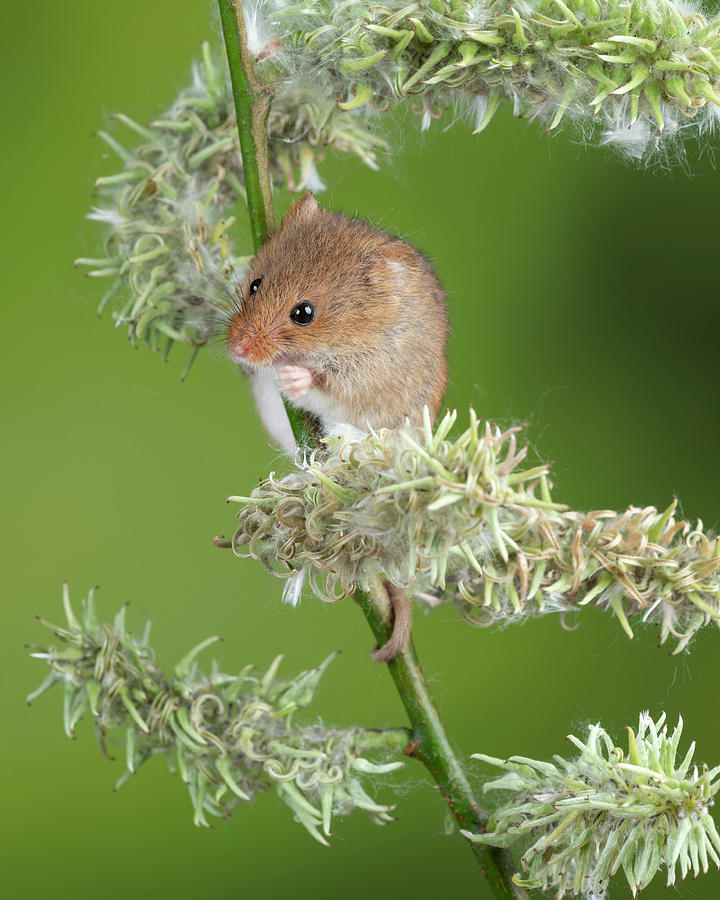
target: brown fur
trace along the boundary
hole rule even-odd
[[[228,348],[243,346],[248,363],[258,366],[292,364],[310,368],[316,388],[327,393],[343,410],[343,421],[360,428],[401,426],[406,416],[418,424],[426,403],[433,418],[438,412],[446,384],[445,346],[448,328],[445,295],[430,263],[409,244],[359,221],[320,207],[309,192],[289,210],[281,226],[256,255],[239,290],[240,307],[228,330]],[[288,317],[300,301],[311,301],[316,307],[315,321],[301,328]],[[249,286],[257,277],[263,280],[257,292],[251,296]]]

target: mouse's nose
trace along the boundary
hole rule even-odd
[[[233,345],[230,349],[230,353],[233,358],[239,361],[247,358],[248,354],[248,349],[244,344],[240,343]]]
[[[236,338],[228,341],[228,348],[230,355],[234,361],[239,362],[246,361],[249,355],[250,349],[247,341]]]
[[[254,332],[232,335],[228,340],[228,348],[231,358],[236,362],[257,365],[265,365],[268,357],[268,347],[264,335]]]

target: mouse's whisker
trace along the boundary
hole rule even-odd
[[[265,332],[268,337],[272,336],[282,328],[284,323],[280,322],[273,328],[266,328]]]
[[[272,327],[277,320],[280,315],[282,314],[283,310],[279,310],[266,326],[269,330]],[[278,325],[274,330],[277,330]]]
[[[206,301],[220,319],[229,323],[235,315],[239,314],[240,311],[236,304],[229,299],[231,298],[226,298],[225,302],[220,302],[207,298]]]

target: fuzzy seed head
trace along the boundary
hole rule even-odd
[[[518,448],[517,429],[481,428],[472,409],[468,428],[458,436],[451,436],[456,414],[447,413],[434,428],[426,411],[424,428],[383,429],[355,442],[335,442],[312,454],[309,461],[281,479],[272,474],[247,497],[230,497],[240,505],[239,524],[230,545],[238,556],[253,556],[281,578],[304,571],[311,590],[324,601],[335,600],[369,584],[378,573],[432,606],[453,601],[470,624],[481,625],[521,620],[530,615],[573,610],[591,604],[612,612],[630,638],[633,634],[631,622],[652,622],[661,628],[661,642],[675,637],[679,653],[703,625],[720,622],[720,543],[701,527],[675,518],[675,500],[663,513],[652,507],[578,512],[552,500],[548,465],[522,467],[527,448]]]
[[[720,768],[699,767],[693,762],[694,742],[683,757],[678,754],[683,725],[682,717],[669,735],[664,713],[655,721],[645,712],[640,714],[637,732],[628,727],[628,752],[623,752],[599,724],[591,726],[586,740],[567,735],[580,752],[572,761],[555,755],[553,764],[517,756],[504,760],[477,753],[472,757],[503,769],[507,773],[484,784],[483,791],[506,790],[513,794],[491,817],[485,834],[462,833],[473,842],[507,848],[523,845],[520,871],[512,878],[517,885],[528,888],[555,889],[557,898],[580,895],[594,900],[605,895],[611,877],[622,869],[633,897],[647,886],[660,869],[667,868],[667,885],[674,885],[678,867],[682,878],[708,871],[710,861],[720,868],[720,837],[710,812],[720,785]]]
[[[280,655],[263,674],[249,664],[236,675],[223,674],[213,660],[208,674],[199,669],[197,658],[202,650],[220,639],[210,638],[197,645],[175,666],[172,678],[166,679],[155,663],[155,653],[149,644],[149,625],[137,636],[126,628],[124,606],[111,625],[98,620],[92,591],[82,605],[80,617],[74,613],[66,586],[63,597],[67,624],[59,626],[40,620],[53,634],[56,642],[47,648],[35,647],[32,656],[44,660],[51,670],[42,685],[28,697],[28,703],[56,684],[62,684],[64,729],[72,737],[82,715],[91,714],[101,750],[113,732],[123,734],[126,770],[117,783],[119,787],[151,756],[164,755],[170,768],[187,784],[196,825],[208,826],[208,816],[227,816],[237,806],[272,788],[291,809],[295,818],[320,843],[327,844],[332,818],[362,808],[378,825],[391,821],[391,806],[376,803],[367,793],[362,782],[367,775],[385,775],[404,764],[397,760],[408,740],[405,729],[371,732],[356,728],[342,730],[294,723],[295,713],[309,705],[333,655],[318,667],[286,680],[277,677]]]

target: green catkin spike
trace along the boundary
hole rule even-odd
[[[615,614],[624,630],[630,639],[633,639],[634,635],[629,623],[624,609],[622,596],[615,594],[609,600],[611,608]]]
[[[649,53],[654,53],[657,48],[657,42],[652,40],[632,35],[617,35],[606,38],[606,41],[619,44],[629,44]],[[554,1],[559,3],[559,0]]]
[[[685,594],[690,602],[707,615],[715,619],[720,618],[720,614],[701,598],[696,591],[686,591]]]
[[[476,42],[464,41],[459,44],[457,50],[460,55],[460,60],[453,63],[454,67],[464,68],[478,62],[491,58],[491,54],[487,52],[480,53]]]
[[[576,84],[570,83],[563,96],[561,101],[548,129],[548,130],[552,130],[558,126],[569,107],[572,100],[576,93]]]
[[[180,109],[196,109],[211,113],[215,112],[217,105],[213,99],[209,97],[186,97],[177,101],[177,107]]]
[[[606,91],[606,95],[618,87],[617,83],[608,76],[600,63],[592,63],[587,70],[589,76],[597,82]],[[589,101],[592,104],[596,101]]]
[[[142,126],[123,113],[117,113],[110,116],[111,119],[118,121],[133,131],[144,140],[153,143],[158,139],[158,135],[149,129]]]
[[[485,45],[500,47],[505,44],[505,39],[495,31],[479,31],[467,29],[463,29],[465,36],[469,39]]]
[[[493,88],[489,93],[487,107],[484,116],[472,133],[473,135],[481,133],[489,125],[499,106],[502,95],[499,89]]]
[[[228,760],[224,758],[220,758],[215,761],[215,767],[229,789],[237,796],[241,799],[246,801],[250,801],[250,796],[241,789],[237,784],[233,776]]]
[[[69,589],[68,582],[63,582],[62,595],[63,605],[69,629],[72,631],[80,631],[81,627],[79,622],[76,617],[72,608],[70,600]]]
[[[234,137],[230,137],[221,139],[197,152],[191,155],[188,160],[188,165],[191,170],[195,169],[214,156],[219,155],[233,147],[235,142]]]
[[[191,348],[180,376],[180,381],[184,381],[187,377],[196,359],[200,349],[200,346],[191,347]],[[181,339],[180,334],[175,340]],[[158,327],[160,327],[160,323],[158,323]]]
[[[39,697],[47,691],[57,683],[59,679],[57,675],[54,671],[51,671],[36,690],[26,696],[26,702],[29,706]]]
[[[94,278],[115,277],[120,275],[121,271],[120,267],[108,267],[110,268],[98,269],[86,273],[86,277]]]
[[[63,727],[66,735],[71,738],[73,737],[73,731],[71,726],[72,708],[77,691],[69,684],[65,684],[63,699]]]
[[[96,136],[100,138],[105,143],[120,157],[125,164],[131,164],[134,159],[133,155],[114,138],[106,132],[101,130],[96,133]]]
[[[151,298],[153,301],[152,305],[149,305],[145,312],[137,318],[135,329],[136,335],[139,339],[143,337],[147,326],[156,318],[163,316],[172,311],[172,305],[170,301],[164,302],[157,302],[163,294],[159,294],[159,296]],[[163,293],[169,294],[175,289],[175,285],[162,285]]]
[[[116,257],[94,258],[76,258],[73,262],[74,266],[101,267],[113,267],[120,266],[124,261],[124,257],[120,256],[114,256]]]
[[[655,524],[648,530],[648,540],[652,543],[656,543],[661,537],[666,527],[673,516],[677,507],[677,500],[675,497],[672,502],[664,511],[657,520]]]
[[[637,62],[637,58],[636,54],[629,51],[624,51],[623,53],[611,55],[609,54],[598,54],[598,58],[606,62],[615,64],[618,63],[625,65],[631,65]]]
[[[203,63],[208,89],[214,101],[218,104],[222,102],[225,93],[223,79],[220,73],[219,68],[214,65],[209,42],[203,41],[201,47],[202,51]]]
[[[187,735],[192,740],[201,745],[207,745],[207,741],[203,737],[191,724],[187,710],[184,706],[179,706],[175,713],[178,724]]]
[[[664,122],[661,107],[661,89],[659,83],[654,81],[649,81],[645,86],[643,92],[656,120],[659,132],[663,132]]]
[[[367,30],[388,38],[396,42],[402,41],[404,39],[408,32],[407,30],[390,28],[372,23],[365,26]]]
[[[562,0],[552,0],[561,10],[568,20],[572,22],[576,27],[582,28],[582,24],[576,16]]]
[[[655,70],[660,72],[667,71],[691,71],[693,67],[689,63],[681,61],[671,60],[657,60],[654,64]]]
[[[715,74],[720,75],[720,59],[718,58],[720,55],[719,51],[716,56],[704,47],[699,47],[698,52],[704,57],[704,65],[712,70]]]
[[[96,190],[102,187],[108,187],[125,183],[132,183],[147,178],[148,174],[148,170],[141,168],[134,168],[109,176],[105,176],[97,178],[94,184]]]
[[[178,773],[182,781],[188,784],[189,782],[186,759],[185,758],[185,751],[183,746],[180,743],[177,747],[175,757],[177,763]]]
[[[430,44],[435,42],[435,39],[425,25],[419,18],[413,17],[408,17],[408,21],[412,23],[415,29],[415,35],[418,40],[423,43]]]
[[[172,120],[156,120],[151,123],[153,128],[182,133],[187,133],[192,132],[195,128],[193,122]]]
[[[675,76],[666,80],[665,87],[667,93],[674,97],[687,106],[692,105],[692,98],[686,93],[684,81],[680,76]]]
[[[136,741],[136,731],[132,725],[128,725],[126,732],[126,767],[128,771],[134,774],[136,771]]]
[[[373,96],[373,92],[370,84],[366,82],[362,82],[355,87],[355,95],[347,101],[338,103],[339,108],[346,111],[358,108],[371,101]]]
[[[219,636],[212,636],[197,644],[177,663],[174,669],[174,674],[177,679],[181,681],[187,677],[192,667],[200,653],[208,647],[222,640]]]
[[[387,54],[386,50],[381,50],[368,57],[350,60],[346,60],[340,65],[340,69],[343,74],[350,76],[355,76],[360,75],[369,70],[383,59]]]
[[[503,562],[507,563],[509,559],[506,543],[501,529],[499,524],[497,507],[493,505],[488,505],[485,510],[485,514],[489,524],[494,540],[496,552],[502,557]]]
[[[166,340],[164,349],[162,357],[163,362],[167,362],[169,357],[170,352],[175,342],[172,337],[168,336]]]
[[[136,299],[129,314],[130,319],[135,320],[139,312],[143,307],[155,288],[158,280],[164,272],[163,267],[154,267],[151,272],[147,283]]]
[[[693,86],[695,92],[706,100],[720,107],[720,93],[716,92],[707,81],[697,80]]]
[[[153,249],[128,258],[128,262],[134,265],[139,263],[151,261],[170,252],[170,248],[166,245],[162,244]]]
[[[75,731],[75,727],[88,706],[88,699],[86,690],[78,693],[72,706],[70,713],[69,725],[70,731],[73,735]]]
[[[446,57],[450,51],[451,47],[449,43],[442,42],[437,45],[428,58],[402,85],[399,91],[401,95],[406,94],[410,88],[414,86],[430,72],[436,64]]]
[[[330,831],[332,818],[332,809],[334,793],[334,789],[332,785],[324,785],[320,790],[321,809],[322,817],[322,825],[325,835],[329,837],[331,833]]]
[[[513,7],[511,7],[511,12],[515,22],[515,30],[513,40],[514,45],[521,50],[525,49],[531,43],[525,33],[523,22],[517,10]]]
[[[389,57],[394,60],[398,59],[411,42],[415,35],[415,32],[411,30],[407,30],[403,32],[403,36],[389,52]]]
[[[193,819],[193,824],[197,826],[210,827],[204,815],[204,808],[206,796],[207,784],[206,779],[199,774],[196,769],[196,797],[194,807],[195,812]]]
[[[601,572],[598,576],[595,586],[583,594],[581,599],[577,600],[578,606],[585,606],[592,602],[597,596],[601,594],[612,584],[613,580],[612,576],[606,572]]]
[[[127,687],[123,687],[118,691],[118,695],[131,717],[142,730],[144,732],[149,734],[149,727],[141,717],[139,712],[130,698]]]
[[[337,484],[330,478],[318,469],[312,469],[312,474],[327,490],[331,495],[345,504],[351,504],[357,500],[358,496],[357,492],[351,489],[345,488]]]
[[[648,69],[643,65],[637,65],[632,68],[630,80],[625,84],[615,89],[613,93],[617,95],[622,95],[638,87],[649,77],[650,73]]]
[[[431,416],[426,404],[423,408],[423,419],[422,424],[425,449],[430,453],[433,453],[435,448],[434,443],[434,439]]]
[[[120,278],[117,278],[103,296],[99,304],[98,303],[97,313],[98,317],[101,317],[106,306],[112,300],[124,283]]]

